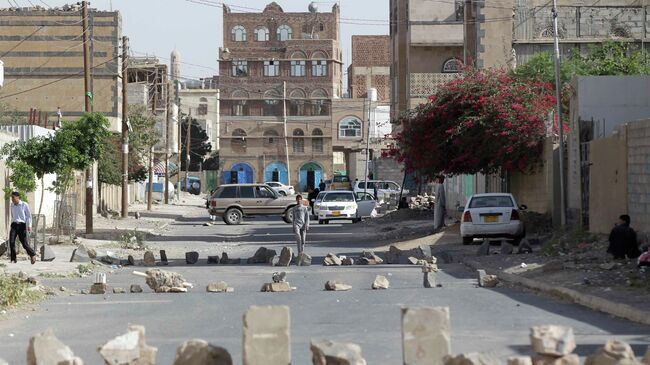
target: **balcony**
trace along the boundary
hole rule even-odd
[[[460,74],[456,73],[410,73],[410,98],[426,98],[436,93],[437,90],[443,85],[458,78]]]

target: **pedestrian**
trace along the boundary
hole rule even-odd
[[[309,228],[310,218],[309,208],[304,204],[302,195],[296,195],[296,206],[292,209],[293,215],[293,228],[296,238],[298,253],[299,256],[304,250],[304,246],[306,242],[306,235]]]
[[[313,211],[314,204],[316,199],[320,192],[319,188],[313,189],[310,188],[308,191],[308,198],[309,205],[312,211]]]
[[[406,197],[402,197],[400,201],[398,206],[398,210],[407,209],[409,209],[409,205]]]
[[[446,207],[446,201],[444,185],[444,177],[437,177],[437,184],[435,187],[435,195],[436,199],[434,209],[434,231],[444,227],[445,223]]]
[[[379,182],[375,182],[373,185],[373,191],[376,202],[380,200],[378,194],[378,189],[377,184],[379,184]]]
[[[10,251],[10,261],[13,263],[17,263],[17,255],[15,243],[17,236],[29,256],[32,266],[36,261],[36,254],[29,244],[27,233],[32,231],[32,216],[28,204],[20,200],[20,193],[16,192],[11,192],[11,214],[12,218],[9,241]]]
[[[621,215],[618,222],[610,233],[609,240],[609,245],[607,252],[613,255],[614,259],[625,259],[626,257],[631,258],[638,258],[640,254],[638,245],[636,232],[630,227],[631,219],[629,215]]]
[[[325,182],[321,179],[320,181],[319,188],[320,191],[325,191],[326,187],[326,186]]]

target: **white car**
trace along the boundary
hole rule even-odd
[[[352,191],[327,191],[318,195],[322,199],[315,201],[314,210],[318,217],[319,224],[327,224],[333,220],[350,220],[354,223],[360,222],[363,217],[370,216],[372,211],[375,207],[376,202],[372,199],[366,200],[357,200],[357,196]]]
[[[277,193],[282,196],[286,196],[295,195],[295,190],[293,186],[288,186],[278,182],[266,182],[265,184],[269,186]]]
[[[360,193],[365,191],[369,193],[374,194],[375,186],[377,189],[377,198],[382,199],[386,198],[392,194],[400,194],[402,191],[401,186],[395,182],[391,181],[377,180],[371,180],[367,181],[355,181],[352,188],[355,193]],[[410,192],[405,188],[402,195],[406,195]],[[367,182],[367,188],[365,187]]]
[[[320,208],[320,206],[324,196],[326,195],[327,191],[321,191],[315,199],[313,203],[315,203],[313,205],[312,214],[317,217],[318,216],[318,212]]]
[[[471,197],[464,208],[461,223],[460,230],[464,246],[472,243],[475,238],[502,238],[511,239],[517,245],[525,236],[525,226],[521,219],[520,210],[525,210],[526,206],[518,206],[515,199],[512,194],[498,193],[490,194],[476,194]]]

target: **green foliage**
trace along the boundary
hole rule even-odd
[[[21,200],[27,201],[26,193],[33,192],[36,188],[35,174],[33,168],[24,162],[19,160],[17,161],[8,161],[7,165],[12,172],[9,177],[9,179],[11,186],[4,187],[3,191],[5,195],[5,199],[9,199],[12,192],[17,190],[21,195]]]
[[[18,112],[7,104],[0,102],[0,125],[13,125],[26,124],[26,118],[21,116]]]
[[[30,290],[30,285],[16,275],[6,275],[0,274],[0,308],[9,308],[18,306],[25,303],[32,303],[42,298],[42,293],[38,290]]]

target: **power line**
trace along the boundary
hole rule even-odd
[[[46,26],[41,26],[38,28],[33,32],[25,38],[20,41],[20,42],[0,56],[0,58],[2,58],[17,48],[23,43],[33,36],[38,32]]]

